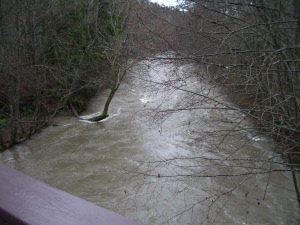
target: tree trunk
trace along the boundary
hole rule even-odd
[[[96,116],[87,120],[91,121],[100,121],[108,117],[109,116],[108,113],[109,106],[117,90],[116,88],[112,88],[108,97],[105,104],[104,108],[102,112],[99,116]]]
[[[300,28],[300,14],[299,16],[300,10],[300,1],[298,0],[294,0],[293,4],[294,6],[294,11],[295,19],[297,20],[297,24],[295,32],[295,44],[299,47],[300,41],[300,34],[299,36]],[[300,56],[300,48],[297,48],[296,47],[296,52],[297,56]]]

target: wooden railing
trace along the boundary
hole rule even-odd
[[[113,212],[100,207],[60,190],[50,186],[0,163],[0,224],[7,225],[143,225],[139,223]]]

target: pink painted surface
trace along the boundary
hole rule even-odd
[[[139,223],[118,214],[95,205],[84,200],[67,193],[36,180],[7,166],[0,164],[0,224],[17,225],[22,225],[26,224],[33,225],[143,225]]]

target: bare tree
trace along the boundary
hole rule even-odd
[[[195,137],[195,145],[201,147],[201,141],[209,143],[209,149],[205,148],[208,154],[213,152],[214,158],[201,152],[195,157],[173,157],[144,162],[134,171],[128,171],[139,177],[145,177],[144,184],[151,184],[153,178],[159,179],[161,183],[188,183],[185,189],[178,188],[174,193],[188,192],[193,188],[202,188],[203,194],[193,203],[187,203],[175,217],[180,220],[186,213],[201,210],[200,206],[207,205],[206,218],[195,214],[195,221],[214,223],[222,209],[227,204],[225,199],[234,192],[244,191],[249,183],[259,175],[266,177],[264,182],[265,188],[260,190],[263,196],[266,196],[272,174],[283,172],[292,173],[294,187],[297,200],[300,205],[300,199],[296,175],[299,156],[300,119],[299,114],[299,41],[297,33],[299,29],[298,1],[217,1],[196,0],[183,2],[180,10],[164,9],[165,13],[152,7],[151,15],[158,21],[154,26],[147,19],[146,12],[138,16],[144,33],[140,37],[148,44],[145,48],[152,48],[153,52],[172,50],[173,54],[153,54],[153,60],[173,60],[174,65],[182,63],[190,63],[197,68],[194,82],[191,88],[185,75],[170,71],[169,79],[162,81],[145,80],[153,87],[184,93],[184,97],[175,105],[161,104],[156,109],[155,118],[165,122],[174,117],[180,119],[186,115],[181,112],[187,112],[193,114],[186,124],[188,132]],[[261,160],[251,158],[251,144],[262,137],[274,140],[275,147],[268,150],[274,151],[269,158],[262,156]],[[210,191],[213,186],[199,180],[207,179],[210,184],[226,178],[232,180],[232,185],[226,188]],[[166,33],[159,28],[171,26]],[[213,121],[213,125],[209,130],[205,125]],[[250,196],[246,190],[244,194],[246,201]],[[261,197],[257,204],[261,204],[265,197]],[[185,168],[188,172],[184,173],[180,169]],[[153,184],[160,191],[161,186]]]
[[[103,43],[97,47],[102,53],[104,58],[108,61],[110,69],[105,79],[103,83],[105,87],[110,89],[110,92],[103,109],[102,113],[99,115],[89,119],[89,120],[94,121],[98,121],[104,119],[108,116],[108,111],[110,103],[112,100],[127,72],[131,65],[129,59],[131,47],[130,48],[128,29],[127,30],[129,16],[134,2],[132,1],[115,1],[111,1],[108,8],[107,13],[108,20],[106,26],[97,28],[98,35],[105,37]]]
[[[116,24],[115,14],[108,18],[109,2],[104,0],[100,1],[39,1],[27,0],[25,1],[1,1],[0,19],[1,33],[1,49],[0,63],[2,88],[1,93],[1,135],[6,147],[29,136],[47,123],[49,117],[69,105],[77,115],[75,108],[81,111],[84,107],[84,101],[90,95],[91,89],[96,90],[100,85],[104,86],[104,81],[109,79],[105,73],[108,69],[108,54],[104,54],[104,43],[108,43],[109,38],[114,36],[108,32],[104,33],[99,31],[109,29],[108,25],[114,18]],[[9,129],[12,134],[7,134]],[[121,17],[121,9],[118,16]],[[102,83],[94,80],[103,81]]]

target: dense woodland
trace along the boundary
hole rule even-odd
[[[114,89],[118,83],[116,72],[127,57],[127,37],[125,29],[129,14],[129,8],[132,2],[110,1],[85,1],[81,0],[59,1],[30,0],[14,1],[5,1],[0,1],[0,72],[1,92],[0,99],[1,109],[0,113],[1,145],[5,148],[25,139],[39,130],[46,125],[50,118],[58,112],[65,111],[69,108],[75,112],[79,112],[84,109],[85,102],[100,88],[109,88]]]
[[[44,127],[52,116],[59,112],[72,112],[76,114],[84,109],[86,101],[101,88],[109,88],[111,92],[102,114],[93,120],[99,120],[108,116],[108,106],[130,66],[129,62],[136,61],[159,52],[171,51],[175,53],[174,60],[183,61],[189,60],[196,63],[207,72],[207,79],[226,90],[241,110],[261,132],[268,133],[280,144],[278,148],[284,158],[291,160],[299,157],[300,144],[300,35],[300,2],[296,0],[281,1],[277,0],[232,0],[228,1],[210,0],[190,0],[180,1],[180,6],[171,8],[163,7],[145,0],[114,1],[100,0],[56,0],[52,1],[38,0],[1,0],[0,5],[0,80],[1,84],[0,101],[1,110],[0,115],[1,144],[2,150],[27,138]],[[194,102],[184,107],[197,108],[201,102]]]

